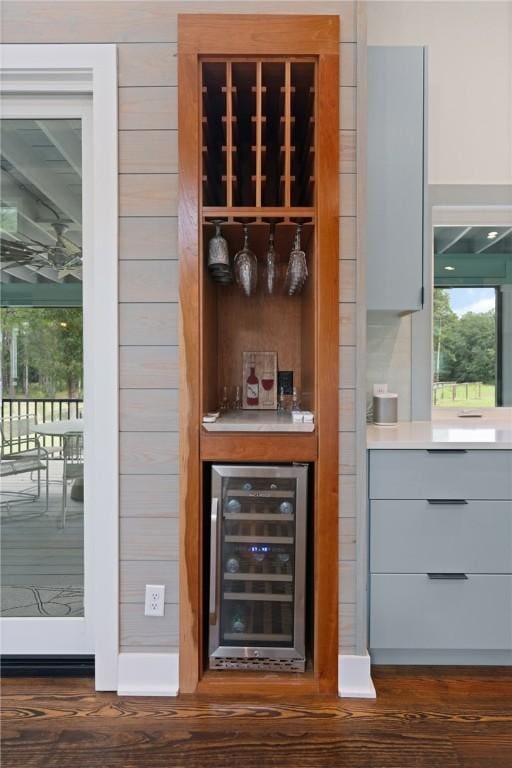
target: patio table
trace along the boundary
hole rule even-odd
[[[69,419],[57,421],[41,423],[34,426],[34,432],[39,435],[63,438],[69,433],[83,433],[84,429],[84,419]],[[76,501],[83,501],[83,478],[77,478],[72,485],[71,490],[71,498]]]

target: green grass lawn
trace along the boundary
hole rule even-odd
[[[460,384],[454,385],[448,384],[438,389],[435,402],[435,407],[464,408],[495,407],[495,385],[479,385],[475,383],[468,384]]]

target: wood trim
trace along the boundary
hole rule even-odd
[[[180,54],[178,63],[179,93],[178,108],[179,130],[179,179],[178,234],[180,266],[179,294],[180,300],[180,449],[179,457],[180,479],[180,692],[187,693],[195,691],[199,678],[199,654],[201,631],[200,589],[201,537],[201,511],[199,446],[200,394],[200,338],[199,334],[200,282],[198,254],[199,246],[199,148],[201,144],[199,133],[199,70],[196,57],[192,54]]]
[[[203,430],[201,437],[201,460],[206,461],[225,461],[229,456],[229,461],[288,462],[296,461],[313,462],[317,457],[317,437],[315,433],[295,434],[243,433],[230,434],[209,433]]]
[[[316,420],[318,435],[318,454],[315,483],[315,585],[314,667],[321,692],[336,692],[338,681],[338,580],[333,577],[333,564],[338,562],[338,535],[333,535],[338,525],[338,407],[339,366],[331,364],[339,356],[338,285],[339,148],[339,55],[320,55],[317,68],[316,135],[316,156],[317,254],[321,254],[318,271],[317,321],[316,402]]]
[[[318,683],[311,671],[301,674],[287,673],[283,674],[277,673],[266,673],[207,671],[199,682],[197,693],[224,695],[240,695],[261,696],[263,689],[268,695],[290,696],[299,696],[315,694],[319,693]]]
[[[178,49],[181,54],[210,55],[215,54],[228,56],[237,55],[299,55],[338,54],[339,44],[339,17],[335,15],[223,14],[178,14]]]

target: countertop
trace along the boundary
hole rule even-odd
[[[444,414],[432,421],[399,422],[398,425],[381,427],[373,425],[367,426],[367,449],[433,449],[438,448],[467,449],[512,449],[512,410],[507,408],[502,415],[485,415],[479,418],[463,418]]]
[[[301,422],[297,423],[292,421],[292,415],[289,411],[266,410],[236,410],[222,413],[216,422],[202,423],[202,427],[209,432],[306,432],[310,433],[315,431],[315,424]]]

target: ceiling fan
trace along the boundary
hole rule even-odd
[[[82,250],[80,249],[72,253],[68,251],[64,237],[70,223],[62,220],[50,222],[56,237],[55,245],[48,246],[25,236],[23,241],[9,240],[5,238],[0,238],[0,262],[12,262],[16,264],[29,266],[38,271],[45,267],[49,267],[57,271],[60,278],[70,274],[78,278],[82,276]]]

